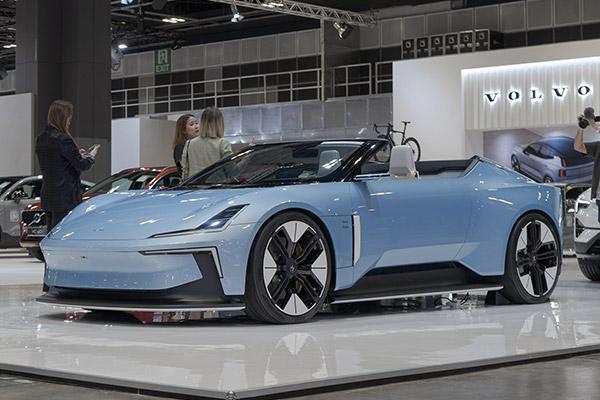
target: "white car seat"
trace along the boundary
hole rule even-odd
[[[414,179],[417,177],[417,173],[411,147],[406,145],[400,145],[398,146],[394,146],[391,151],[389,173],[391,177],[399,179]]]
[[[325,150],[320,153],[319,160],[319,168],[317,173],[317,177],[325,176],[331,173],[337,169],[341,164],[339,151],[335,150]]]

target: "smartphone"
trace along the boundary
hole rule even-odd
[[[88,153],[92,151],[95,148],[99,148],[100,146],[100,144],[95,144],[91,146],[87,151]]]

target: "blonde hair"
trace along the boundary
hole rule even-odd
[[[202,114],[200,124],[200,137],[205,138],[224,138],[224,119],[223,114],[218,108],[214,107],[207,107]]]
[[[196,117],[191,114],[184,114],[178,118],[176,124],[176,128],[173,143],[173,148],[180,144],[185,144],[187,140],[186,131],[187,124],[189,119]]]
[[[47,120],[49,125],[53,126],[55,128],[59,131],[70,135],[69,126],[69,121],[73,115],[73,104],[67,101],[63,100],[55,100],[49,107]]]

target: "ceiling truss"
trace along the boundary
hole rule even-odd
[[[336,22],[343,22],[349,25],[371,27],[375,25],[376,21],[375,17],[365,14],[349,11],[293,1],[289,0],[208,0],[214,2],[228,4],[234,4],[238,6],[257,9],[309,18],[325,20]]]

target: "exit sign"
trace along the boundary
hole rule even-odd
[[[166,73],[171,72],[171,68],[172,52],[170,48],[160,49],[154,51],[154,64],[155,68],[154,69],[155,73]]]

